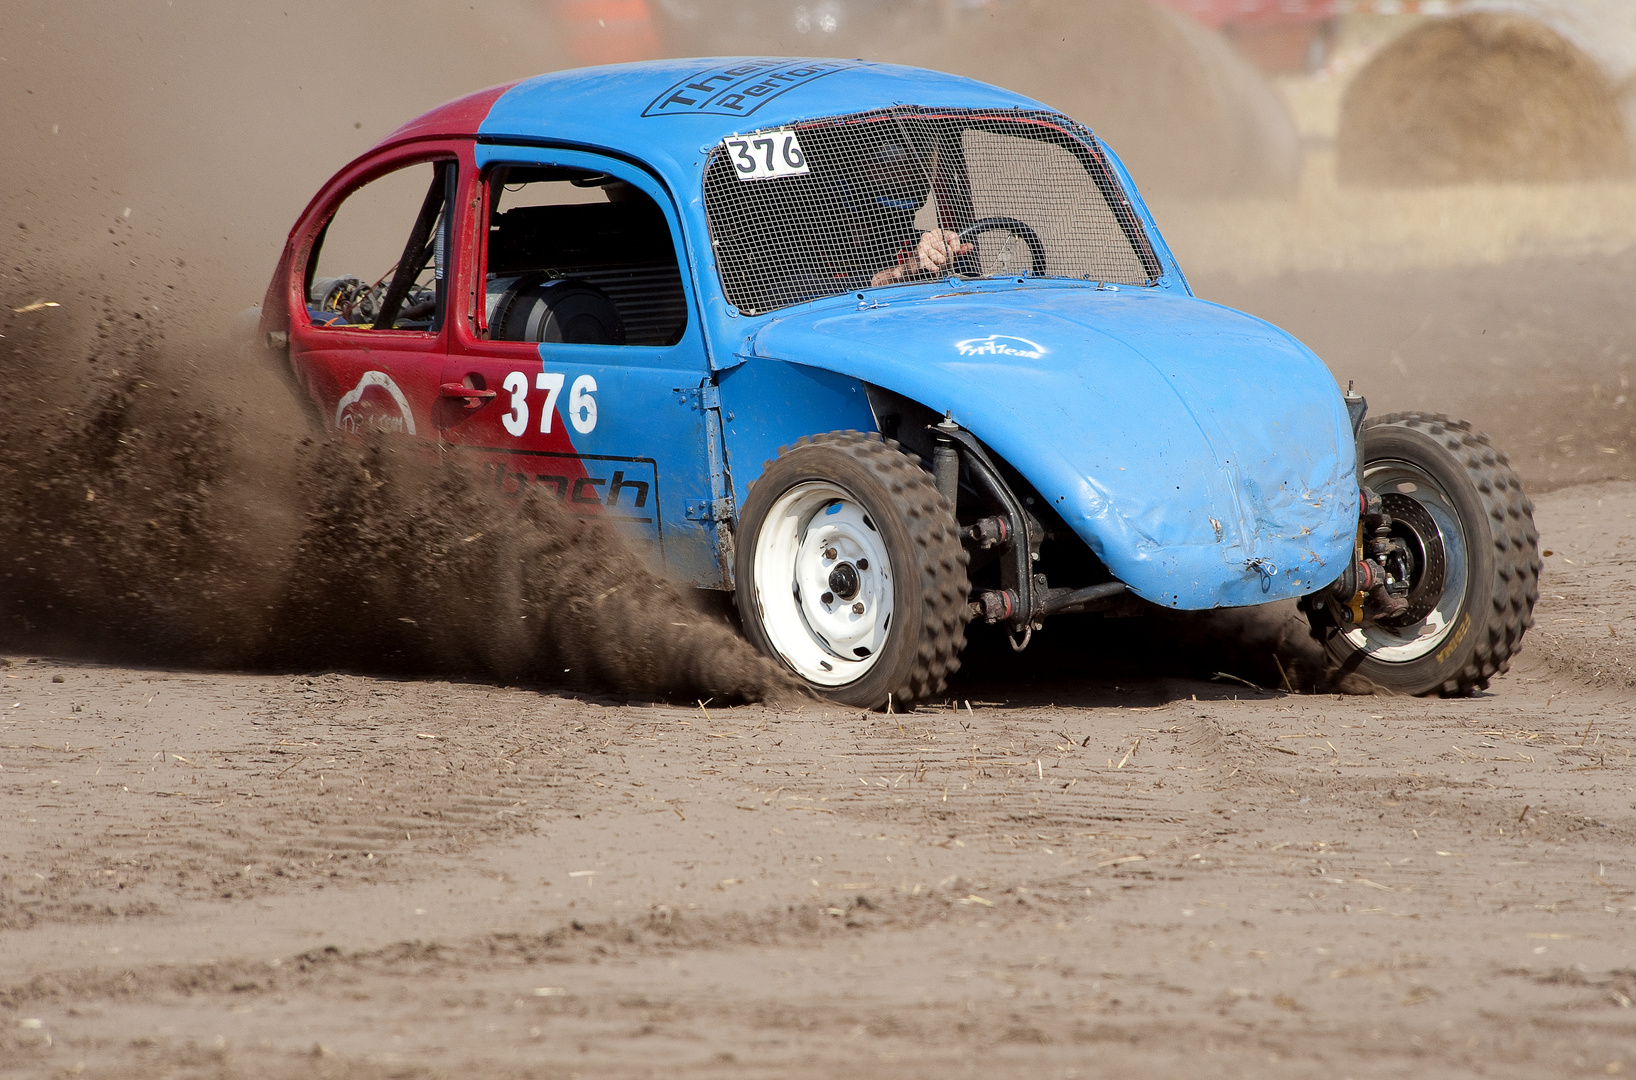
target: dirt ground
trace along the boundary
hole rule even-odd
[[[1287,695],[1172,677],[1024,681],[992,661],[970,669],[954,703],[906,714],[614,702],[488,684],[314,675],[201,674],[10,657],[0,709],[0,1073],[23,1076],[952,1076],[1576,1076],[1636,1070],[1636,891],[1630,585],[1636,581],[1636,483],[1568,487],[1539,500],[1548,569],[1537,629],[1514,670],[1471,701]]]

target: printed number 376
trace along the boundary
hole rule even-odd
[[[738,177],[742,180],[749,180],[805,174],[809,171],[798,137],[793,130],[778,130],[757,135],[725,139],[725,145],[731,155]]]
[[[594,377],[587,374],[576,378],[571,387],[566,415],[575,430],[581,434],[590,434],[597,425],[597,402],[593,395],[598,390]],[[530,384],[526,372],[514,371],[506,376],[503,386],[510,396],[510,409],[500,418],[505,430],[514,437],[522,437],[528,429],[530,414],[529,396]],[[545,392],[545,397],[539,408],[539,433],[551,434],[557,402],[566,379],[563,373],[542,372],[535,375],[533,389]]]

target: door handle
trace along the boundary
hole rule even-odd
[[[464,399],[464,407],[469,410],[476,410],[498,395],[496,391],[471,387],[459,382],[451,382],[440,385],[440,396],[446,398]]]

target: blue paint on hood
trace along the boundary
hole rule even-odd
[[[1258,604],[1311,592],[1335,580],[1352,554],[1358,512],[1354,445],[1342,395],[1322,361],[1287,334],[1250,316],[1168,290],[1021,283],[1011,288],[932,286],[868,310],[835,302],[806,307],[763,324],[747,341],[748,354],[832,370],[892,390],[956,419],[1025,476],[1118,578],[1151,602],[1186,609]]]

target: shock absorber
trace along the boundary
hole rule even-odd
[[[932,457],[934,484],[947,501],[951,509],[957,509],[960,461],[959,454],[950,438],[939,430],[957,428],[947,416],[937,427]]]

